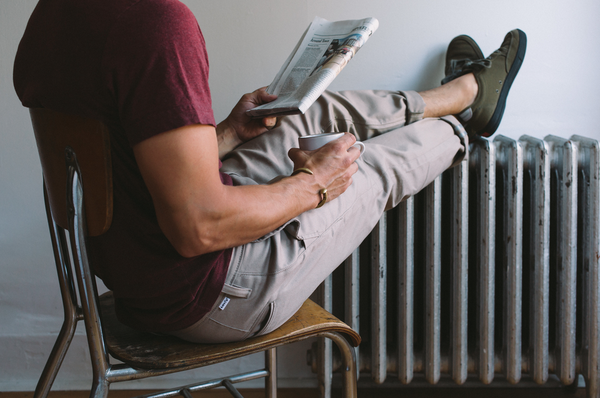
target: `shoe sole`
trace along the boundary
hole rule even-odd
[[[527,45],[527,37],[525,33],[519,29],[517,29],[519,34],[519,45],[517,50],[517,54],[506,78],[500,93],[497,106],[489,122],[482,130],[481,136],[490,137],[496,131],[499,126],[503,116],[506,104],[508,93],[517,74],[523,62]]]

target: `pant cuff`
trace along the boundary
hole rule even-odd
[[[400,91],[400,94],[404,96],[406,100],[406,123],[407,125],[423,119],[423,116],[425,108],[425,103],[422,97],[415,91]]]
[[[438,118],[441,120],[451,125],[454,131],[455,135],[459,138],[462,145],[463,149],[462,153],[458,153],[450,167],[454,167],[464,160],[468,159],[468,146],[469,144],[468,135],[465,130],[461,123],[453,116],[445,116]]]

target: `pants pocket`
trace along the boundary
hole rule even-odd
[[[260,322],[256,325],[254,329],[247,337],[259,336],[267,333],[264,332],[269,329],[275,316],[275,302],[270,302],[266,307],[266,313],[259,318]]]

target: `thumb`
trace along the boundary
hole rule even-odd
[[[262,87],[264,88],[261,88],[256,91],[257,97],[258,100],[262,103],[267,103],[277,99],[277,95],[271,94],[270,94],[266,91],[266,87]]]

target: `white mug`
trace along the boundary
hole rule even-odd
[[[332,133],[325,133],[313,135],[303,136],[299,137],[299,148],[303,150],[315,150],[320,148],[326,144],[339,138],[345,134],[342,132],[334,132]],[[365,151],[366,147],[365,147],[364,143],[357,141],[353,146],[359,148],[361,155]]]

